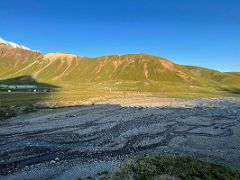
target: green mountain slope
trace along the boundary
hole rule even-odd
[[[0,44],[0,79],[7,79],[24,76],[31,76],[39,82],[55,85],[65,88],[74,88],[91,86],[92,88],[96,87],[101,88],[113,87],[120,90],[167,92],[182,92],[186,91],[193,92],[208,92],[212,93],[229,89],[235,89],[240,88],[240,73],[223,73],[218,71],[197,67],[179,65],[160,57],[144,54],[131,54],[120,56],[106,56],[94,58],[81,57],[69,54],[61,53],[56,53],[44,55],[36,52],[10,47],[4,44]]]

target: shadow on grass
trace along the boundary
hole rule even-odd
[[[32,105],[47,99],[50,95],[51,97],[51,92],[56,92],[59,87],[57,86],[45,83],[38,82],[36,79],[29,75],[25,76],[21,76],[13,78],[6,79],[0,80],[0,120],[15,116],[22,113],[31,112],[35,110],[37,109]]]
[[[25,85],[25,86],[29,85],[33,85],[37,87],[38,88],[42,88],[55,90],[56,89],[60,87],[53,85],[45,83],[38,82],[37,80],[30,75],[25,75],[27,76],[21,76],[13,78],[0,80],[0,87],[1,89],[1,85],[6,85],[15,86],[19,85],[21,86]]]
[[[224,91],[231,94],[240,95],[240,88],[220,88],[221,91]]]

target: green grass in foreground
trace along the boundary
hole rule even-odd
[[[121,166],[119,171],[114,174],[113,179],[118,180],[136,179],[139,180],[163,179],[180,179],[184,180],[199,179],[204,179],[210,180],[214,179],[221,180],[236,180],[240,179],[240,171],[236,171],[223,166],[186,157],[161,156],[144,156],[142,157],[137,157],[134,161],[130,163],[126,163]]]

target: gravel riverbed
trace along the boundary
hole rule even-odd
[[[208,160],[234,168],[240,169],[240,98],[194,99],[196,100],[150,97],[141,98],[113,99],[94,106],[83,106],[54,109],[43,109],[33,113],[22,115],[0,122],[0,179],[72,179],[92,177],[97,177],[98,173],[103,171],[114,172],[126,158],[142,154],[172,154],[196,157],[204,160]]]

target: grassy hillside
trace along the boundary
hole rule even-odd
[[[59,53],[45,55],[35,52],[24,50],[17,48],[16,49],[0,44],[0,80],[5,80],[25,76],[30,76],[40,83],[45,83],[66,89],[103,90],[111,88],[116,91],[154,92],[173,93],[207,93],[212,94],[225,92],[229,93],[231,90],[240,88],[240,73],[223,73],[218,71],[196,67],[178,65],[170,61],[160,57],[144,54],[131,54],[120,56],[113,55],[94,58],[81,57],[69,54]]]

